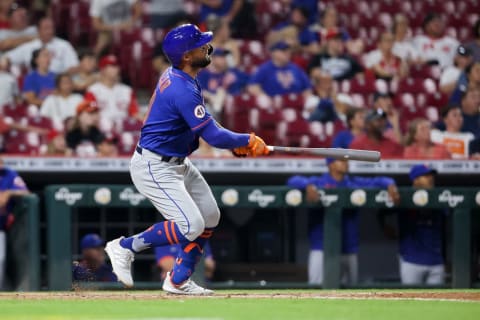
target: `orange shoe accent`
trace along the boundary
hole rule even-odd
[[[176,264],[179,265],[182,263],[183,259],[181,258],[177,258],[176,260]]]
[[[173,238],[176,244],[180,243],[179,242],[178,238],[176,234],[175,228],[175,224],[172,220],[171,225],[171,232],[173,236]]]
[[[170,244],[174,244],[174,243],[171,238],[168,227],[168,221],[165,221],[164,224],[165,233],[168,241],[169,241]]]
[[[200,236],[202,238],[209,238],[213,235],[213,231],[211,230],[207,230],[203,232]]]
[[[196,247],[198,247],[199,251],[202,251],[201,247],[196,243],[192,242],[190,243],[184,248],[184,252],[187,253],[188,253]]]

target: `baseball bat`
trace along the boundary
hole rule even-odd
[[[378,162],[381,157],[381,153],[377,151],[361,150],[354,149],[332,148],[311,148],[295,147],[273,146],[267,146],[270,152],[289,153],[296,153],[326,157],[341,160],[354,160],[372,162]]]

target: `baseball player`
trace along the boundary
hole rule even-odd
[[[327,158],[328,172],[319,177],[317,176],[308,177],[302,176],[293,176],[287,181],[288,186],[302,190],[305,190],[307,202],[316,202],[321,201],[318,190],[328,188],[386,188],[390,196],[395,203],[399,201],[399,194],[394,180],[388,177],[358,177],[348,175],[348,161],[338,160]],[[358,277],[358,210],[345,210],[342,215],[342,249],[341,266],[342,282],[350,284],[356,284]],[[320,208],[311,209],[310,220],[310,251],[308,265],[308,279],[310,284],[322,285],[323,281],[323,210]]]
[[[110,258],[114,272],[119,280],[127,287],[132,287],[131,264],[136,253],[149,248],[175,244],[180,244],[181,248],[173,268],[166,276],[162,289],[169,293],[191,295],[210,295],[212,291],[199,286],[190,279],[205,243],[212,235],[213,229],[219,224],[220,212],[214,197],[207,183],[198,170],[190,161],[187,156],[199,147],[199,136],[216,148],[231,149],[236,156],[250,156],[265,155],[269,153],[265,142],[254,134],[237,134],[221,127],[206,110],[200,86],[196,78],[199,71],[209,65],[213,48],[209,43],[213,38],[212,32],[202,32],[193,24],[185,24],[171,30],[164,38],[163,49],[172,66],[163,73],[152,96],[137,148],[131,160],[130,171],[133,182],[137,189],[153,203],[166,220],[153,225],[145,231],[127,238],[121,237],[107,243],[106,251]]]
[[[414,285],[426,284],[437,285],[443,284],[445,275],[443,254],[442,256],[443,233],[446,210],[442,209],[411,209],[402,211],[398,216],[399,234],[399,250],[400,256],[399,261],[401,281],[403,284]],[[409,174],[413,187],[417,189],[430,189],[434,187],[436,170],[423,164],[419,164],[412,167]]]

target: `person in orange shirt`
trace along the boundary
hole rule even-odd
[[[365,119],[365,133],[359,135],[351,142],[350,148],[354,149],[375,150],[381,152],[382,158],[402,158],[403,154],[403,146],[383,135],[387,124],[386,113],[381,109],[373,109],[368,112]]]
[[[426,119],[422,118],[418,118],[409,123],[406,139],[406,145],[403,156],[409,159],[451,159],[451,156],[444,145],[436,144],[431,141],[431,123]]]

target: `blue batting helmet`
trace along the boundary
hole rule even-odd
[[[212,40],[213,36],[213,32],[201,32],[198,27],[192,24],[185,24],[171,30],[165,37],[162,46],[165,54],[173,66],[178,66],[181,62],[182,56],[187,52],[206,44]]]

